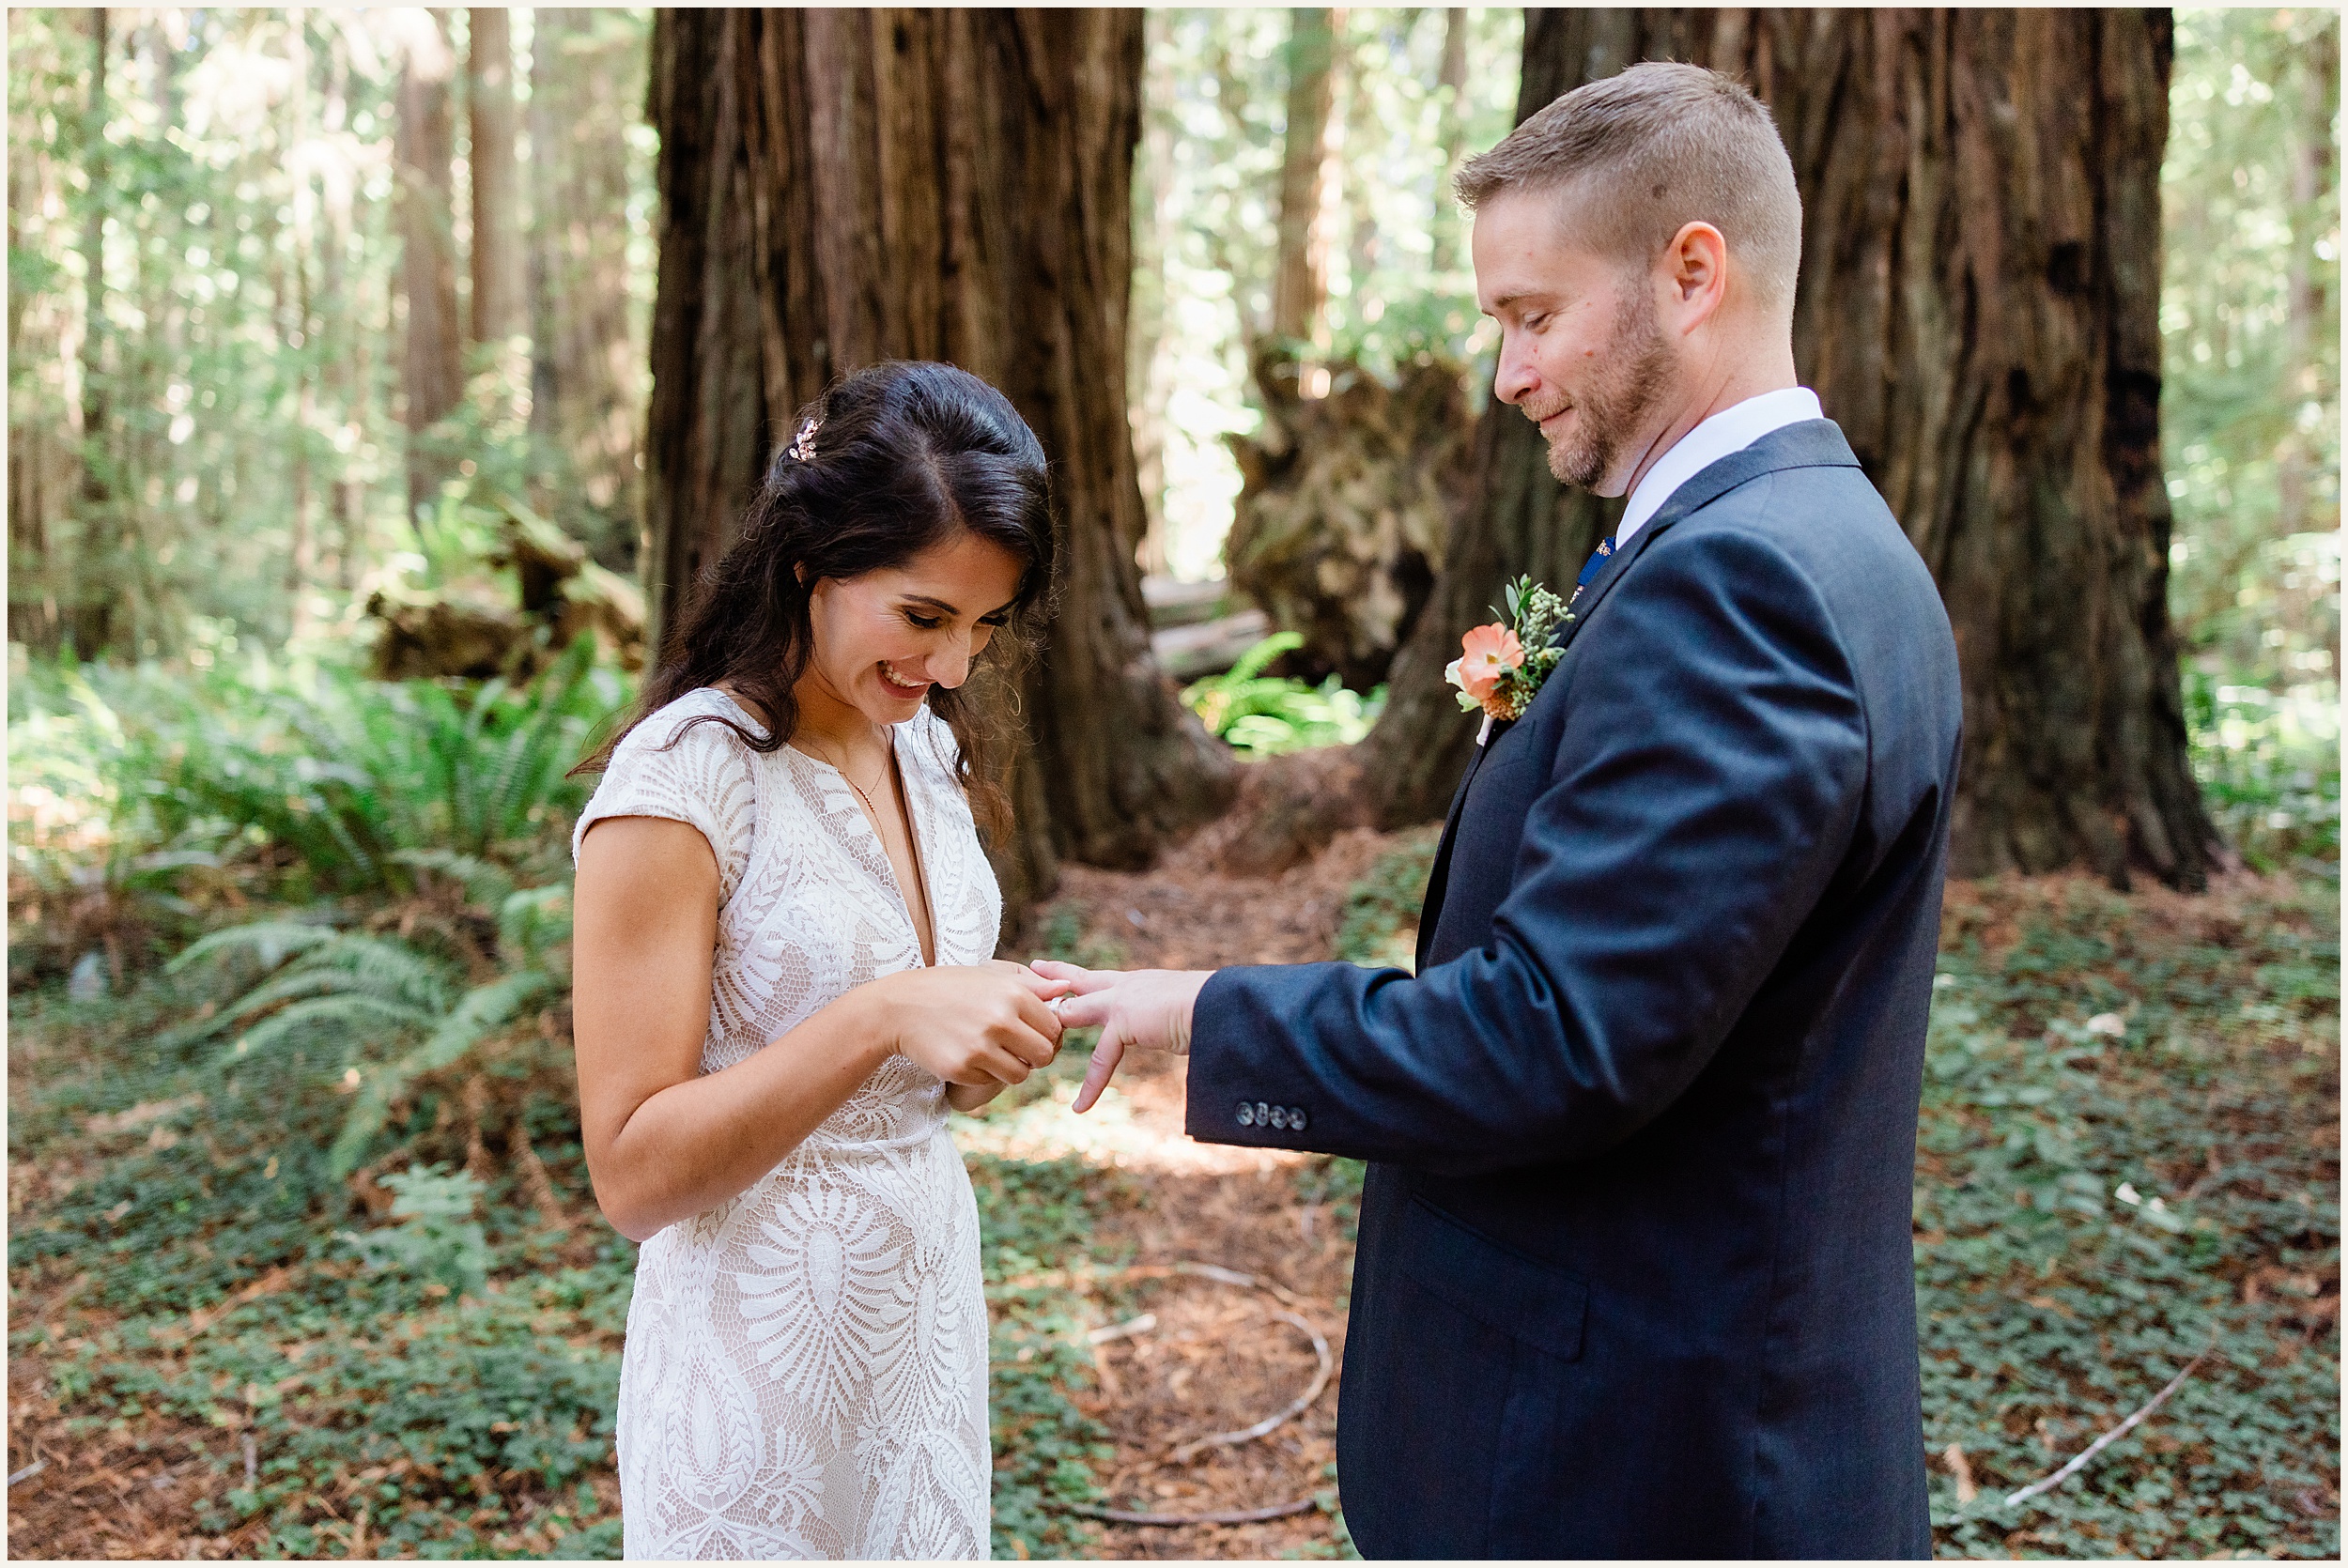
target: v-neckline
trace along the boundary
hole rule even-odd
[[[897,743],[902,726],[890,725],[888,767],[903,804],[914,874],[929,914],[930,934],[929,951],[924,952],[920,928],[879,828],[843,771],[835,764],[791,745],[789,749],[811,763],[833,774],[847,787],[855,815],[872,839],[887,876],[887,884],[896,896],[921,968],[936,967],[938,921],[912,782],[900,759]]]

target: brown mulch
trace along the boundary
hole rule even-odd
[[[60,1413],[38,1356],[11,1356],[8,1379],[8,1462],[10,1476],[33,1471],[8,1490],[8,1553],[12,1559],[130,1560],[253,1557],[266,1544],[266,1527],[258,1520],[230,1534],[204,1535],[193,1522],[200,1502],[235,1485],[238,1478],[218,1468],[217,1454],[234,1450],[235,1436],[193,1422],[156,1417],[104,1425],[69,1420]],[[19,1296],[10,1301],[12,1325],[43,1314]],[[51,1294],[61,1308],[71,1284]],[[52,1324],[67,1322],[60,1310]]]

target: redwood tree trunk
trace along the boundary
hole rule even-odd
[[[2159,167],[2166,133],[2171,27],[2164,10],[1774,11],[1657,9],[1528,12],[1521,116],[1570,88],[1645,58],[1695,60],[1743,76],[1769,101],[1791,152],[1805,208],[1804,255],[1795,330],[1797,361],[1936,576],[1955,630],[1964,672],[1967,742],[1955,821],[1954,869],[1964,876],[2084,865],[2123,884],[2133,867],[2176,885],[2200,886],[2217,845],[2190,772],[2166,587],[2170,523],[2158,440]],[[1485,482],[1373,746],[1398,762],[1384,814],[1400,819],[1438,811],[1467,749],[1438,683],[1440,665],[1506,573],[1568,578],[1598,530],[1599,506],[1548,484],[1537,438],[1510,408],[1487,416]],[[1444,766],[1401,772],[1410,760],[1441,750]]]
[[[1289,70],[1271,333],[1291,352],[1313,334],[1326,293],[1326,238],[1322,218],[1326,169],[1325,142],[1334,101],[1336,24],[1333,9],[1322,8],[1291,8],[1288,60]]]
[[[470,340],[476,345],[501,345],[522,331],[524,277],[519,210],[519,175],[516,153],[517,125],[508,11],[501,8],[470,9],[467,69],[471,216]]]
[[[449,470],[448,458],[426,433],[459,402],[463,389],[462,350],[456,284],[456,250],[453,227],[453,127],[449,87],[455,67],[440,9],[416,20],[409,31],[397,103],[396,190],[402,245],[400,276],[407,315],[403,379],[409,514],[438,505],[440,484]]]
[[[1139,116],[1142,18],[1136,10],[871,11],[662,10],[656,21],[650,109],[661,134],[662,251],[652,348],[655,380],[647,445],[648,596],[665,626],[697,574],[729,546],[746,502],[793,413],[841,373],[893,356],[950,361],[999,386],[1035,429],[1052,461],[1061,563],[1059,613],[1018,698],[1030,738],[1008,781],[1021,829],[996,855],[1012,910],[1049,888],[1058,854],[1114,867],[1144,865],[1169,838],[1228,802],[1234,765],[1181,704],[1151,659],[1134,555],[1144,525],[1126,419],[1124,333],[1130,279],[1130,177]]]

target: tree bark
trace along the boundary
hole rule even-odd
[[[524,329],[524,269],[521,240],[518,165],[516,158],[517,113],[513,87],[509,16],[506,9],[473,8],[469,12],[466,91],[471,137],[469,160],[471,212],[470,340],[475,345],[501,346]]]
[[[648,596],[665,627],[698,573],[731,544],[744,506],[793,413],[842,372],[894,356],[951,361],[1002,388],[1034,429],[1052,460],[1060,560],[1060,609],[1041,656],[1024,674],[1017,707],[1031,730],[1008,780],[1020,831],[996,856],[1012,911],[1049,889],[1060,853],[1099,865],[1143,866],[1171,837],[1228,803],[1234,764],[1182,707],[1151,659],[1135,559],[1143,519],[1126,417],[1124,341],[1130,280],[1130,177],[1138,122],[1142,25],[1138,11],[661,11],[656,19],[650,111],[661,133],[662,251],[652,348],[655,380],[648,431]]]
[[[638,465],[642,346],[629,311],[627,258],[628,158],[623,116],[643,71],[641,33],[622,12],[541,8],[534,14],[530,115],[532,199],[529,262],[533,344],[531,423],[550,474],[545,510],[610,569],[632,573],[637,569],[640,483]]]
[[[1770,103],[1792,156],[1805,208],[1804,260],[1794,331],[1797,361],[1935,575],[1955,630],[1964,672],[1967,740],[1954,822],[1954,869],[1962,876],[2086,866],[2124,886],[2133,868],[2179,886],[2201,886],[2217,844],[2190,772],[2167,586],[2170,521],[2159,449],[2159,188],[2172,38],[2166,11],[1776,11],[1655,9],[1529,12],[1521,115],[1643,57],[1693,60],[1743,76]],[[1437,812],[1466,755],[1436,672],[1502,575],[1569,578],[1598,530],[1595,502],[1556,500],[1531,427],[1497,405],[1486,419],[1491,465],[1429,614],[1373,746],[1398,761],[1441,750],[1444,765],[1397,781],[1383,804],[1388,818]],[[1548,560],[1515,525],[1525,512],[1547,516]]]
[[[440,483],[451,471],[449,456],[428,434],[434,425],[456,407],[463,395],[463,362],[456,281],[451,83],[455,64],[445,35],[445,11],[429,9],[409,27],[398,93],[395,157],[402,252],[399,274],[407,309],[406,349],[403,364],[409,503],[410,515],[438,506]]]
[[[1334,102],[1336,30],[1335,13],[1327,8],[1293,8],[1288,50],[1289,78],[1273,299],[1272,334],[1290,355],[1312,338],[1326,292],[1326,236],[1323,219],[1327,132]]]

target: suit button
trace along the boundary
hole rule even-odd
[[[1288,1124],[1288,1116],[1285,1107],[1274,1106],[1270,1108],[1269,1122],[1274,1129],[1284,1129]]]
[[[1240,1127],[1248,1127],[1254,1123],[1254,1109],[1248,1102],[1242,1102],[1237,1106],[1236,1118]]]
[[[1271,1107],[1265,1102],[1255,1102],[1253,1109],[1256,1125],[1267,1127],[1272,1125],[1271,1115]]]
[[[1289,1130],[1296,1131],[1304,1131],[1307,1124],[1305,1111],[1302,1106],[1289,1108],[1287,1113]]]

